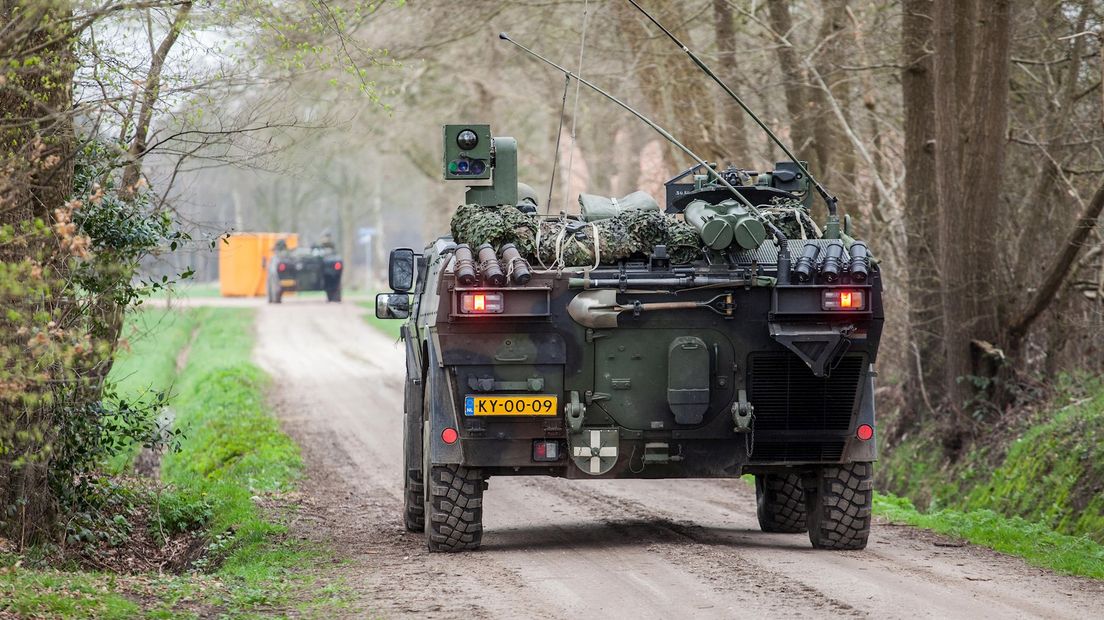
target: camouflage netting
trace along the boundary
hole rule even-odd
[[[810,216],[806,207],[800,201],[776,199],[770,205],[759,205],[758,208],[766,220],[778,227],[789,240],[803,239],[817,239],[822,237],[822,232]]]
[[[674,264],[686,264],[701,256],[701,242],[696,229],[674,217],[655,211],[626,211],[614,217],[590,223],[564,219],[544,219],[523,213],[511,206],[489,207],[468,204],[460,206],[452,219],[451,228],[453,239],[458,243],[467,243],[474,248],[487,242],[498,248],[507,243],[514,243],[522,255],[543,265],[590,266],[595,264],[593,235],[597,230],[601,263],[611,263],[632,257],[644,257],[650,255],[655,245],[666,245],[668,254]],[[539,231],[539,255],[536,249]]]

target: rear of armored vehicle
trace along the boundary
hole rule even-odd
[[[330,248],[325,249],[314,247],[310,249],[280,250],[275,253],[268,266],[267,297],[269,303],[281,303],[284,294],[290,292],[325,291],[328,302],[341,302],[342,291],[341,278],[344,266],[340,257]]]
[[[440,238],[419,255],[399,252],[392,264],[413,276],[395,290],[412,290],[412,297],[385,295],[393,316],[411,316],[403,328],[408,363],[405,419],[406,523],[411,530],[425,529],[431,551],[476,549],[482,536],[482,493],[489,478],[508,475],[537,475],[573,478],[730,478],[755,474],[760,525],[767,532],[807,532],[814,547],[842,549],[863,548],[869,531],[872,463],[875,459],[874,366],[883,321],[880,272],[861,244],[848,237],[764,242],[752,226],[750,239],[734,239],[718,251],[703,243],[696,260],[673,260],[663,244],[616,262],[603,261],[598,247],[596,265],[541,268],[538,260],[519,263],[500,247],[458,243],[465,239]],[[700,183],[681,192],[669,187],[668,211],[681,212],[702,201],[716,212],[699,219],[712,221],[721,210],[739,237],[739,217],[710,186]],[[749,186],[744,191],[781,195],[786,190]],[[601,237],[596,225],[589,242]]]

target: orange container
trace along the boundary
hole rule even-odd
[[[297,247],[297,235],[290,233],[254,233],[233,233],[219,244],[219,272],[220,292],[223,297],[257,297],[266,295],[266,285],[267,265],[273,254],[273,247],[277,240],[284,239],[289,249]]]

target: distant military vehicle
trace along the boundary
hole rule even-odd
[[[267,266],[267,299],[269,303],[281,303],[284,292],[325,291],[328,302],[340,302],[342,295],[341,277],[344,265],[328,236],[324,235],[318,243],[308,248],[289,249],[283,240],[277,241],[273,255]]]
[[[875,443],[874,370],[883,324],[881,272],[864,243],[853,238],[849,220],[840,221],[832,197],[763,123],[755,119],[790,159],[767,171],[721,168],[704,161],[643,115],[558,65],[553,66],[635,114],[697,162],[666,184],[665,209],[640,191],[620,199],[580,195],[580,215],[540,216],[533,192],[517,182],[517,141],[492,135],[488,124],[444,126],[444,178],[467,182],[466,200],[452,220],[452,234],[438,238],[420,253],[400,248],[390,253],[389,292],[376,297],[376,316],[408,320],[401,328],[406,350],[404,425],[405,526],[412,531],[424,531],[431,552],[477,549],[482,539],[483,491],[492,476],[536,475],[575,478],[732,478],[754,473],[759,524],[765,532],[806,532],[814,548],[863,549],[869,537]],[[809,216],[814,193],[823,197],[829,213],[823,229]]]

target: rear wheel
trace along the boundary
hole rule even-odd
[[[857,550],[866,548],[871,524],[872,484],[873,463],[858,462],[835,466],[820,467],[805,483],[807,522],[810,541],[815,548],[843,550]]]
[[[479,549],[482,535],[482,505],[484,482],[480,470],[454,465],[431,465],[430,452],[430,424],[423,421],[423,457],[425,534],[428,548],[430,552],[454,552]],[[430,404],[427,399],[425,412],[428,418]]]
[[[443,465],[430,467],[430,476],[426,479],[427,511],[426,531],[428,550],[435,552],[453,552],[478,549],[482,536],[482,502],[484,480],[480,471],[456,465]]]
[[[793,474],[762,474],[755,477],[758,522],[762,531],[776,533],[799,533],[807,531],[805,497],[800,476]]]
[[[326,289],[327,302],[341,302],[341,289],[338,285],[338,287],[333,287]]]

